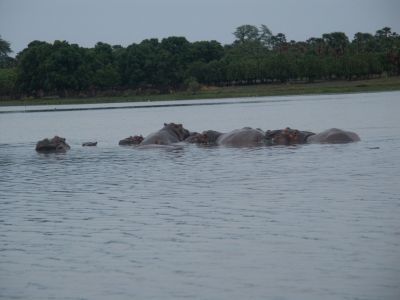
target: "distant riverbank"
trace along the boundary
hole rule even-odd
[[[131,95],[123,96],[96,97],[84,98],[44,98],[38,99],[28,98],[17,100],[4,100],[0,101],[0,106],[39,105],[78,104],[113,103],[130,102],[180,100],[205,99],[215,99],[228,98],[288,95],[322,94],[337,93],[349,93],[368,92],[391,91],[400,90],[400,76],[366,80],[344,81],[329,81],[309,83],[264,84],[240,86],[218,87],[203,87],[196,92],[182,91],[165,94]]]

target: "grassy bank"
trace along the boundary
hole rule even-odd
[[[266,96],[318,94],[335,93],[377,92],[382,91],[391,91],[400,90],[400,77],[378,78],[377,79],[350,81],[331,81],[311,83],[268,84],[264,84],[243,86],[219,87],[204,87],[196,93],[186,92],[178,92],[169,94],[135,95],[112,97],[74,98],[48,98],[36,99],[28,98],[20,100],[4,100],[0,101],[0,106],[27,105],[45,105],[68,104],[82,104],[105,103],[130,102],[149,101],[153,101],[201,99]]]

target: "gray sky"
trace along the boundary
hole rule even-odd
[[[373,33],[385,26],[391,27],[393,31],[400,33],[400,0],[240,0],[130,0],[0,0],[0,36],[11,43],[12,50],[16,53],[26,47],[28,43],[34,40],[41,40],[52,42],[57,39],[76,43],[89,48],[99,41],[126,46],[134,42],[139,42],[147,38],[161,38],[169,36],[185,36],[189,41],[206,40],[216,40],[224,44],[233,42],[232,32],[239,26],[245,24],[257,25],[266,24],[274,34],[281,32],[285,34],[288,40],[305,40],[310,37],[318,37],[322,34],[337,31],[343,31],[352,39],[354,34],[359,31]]]

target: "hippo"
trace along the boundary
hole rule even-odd
[[[85,142],[81,145],[84,147],[92,147],[97,146],[97,141],[95,142]]]
[[[136,136],[131,136],[127,138],[123,139],[119,141],[119,145],[124,146],[126,146],[139,145],[144,139],[142,135],[134,135]]]
[[[296,129],[292,129],[289,127],[284,128],[286,129],[274,130],[267,130],[265,135],[266,139],[266,144],[269,145],[290,145],[303,144],[307,143],[307,139],[311,136],[316,134],[315,133],[307,131],[301,131]]]
[[[191,133],[189,137],[185,140],[185,142],[198,144],[209,145],[216,145],[217,140],[220,135],[222,135],[222,133],[217,131],[211,130],[207,130],[200,133],[196,133],[198,132]]]
[[[188,143],[202,143],[202,134],[197,132],[190,132],[189,135],[184,141]]]
[[[50,153],[54,152],[58,153],[61,152],[65,152],[70,149],[70,146],[66,143],[66,139],[58,136],[55,136],[51,139],[46,138],[42,140],[37,142],[35,150],[38,152],[43,153]]]
[[[149,145],[153,144],[160,145],[168,145],[180,142],[184,140],[190,136],[190,132],[181,125],[183,124],[168,123],[164,123],[164,127],[156,132],[153,133],[144,138],[140,145]]]
[[[219,135],[216,141],[217,144],[220,145],[235,147],[243,147],[260,146],[265,145],[265,133],[260,129],[254,129],[250,127],[245,127],[243,128],[234,130],[230,132]]]
[[[307,143],[322,143],[337,144],[355,142],[360,141],[360,137],[355,133],[350,131],[346,131],[339,129],[335,128],[331,128],[324,131],[320,133],[314,135],[308,136],[307,141]]]

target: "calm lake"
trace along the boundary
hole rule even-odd
[[[324,95],[168,102],[94,106],[113,108],[101,110],[67,110],[92,106],[24,107],[0,108],[0,299],[9,299],[308,299],[400,299],[400,92],[338,95]],[[195,132],[210,129],[226,131],[247,126],[274,129],[289,127],[317,132],[333,127],[355,131],[361,136],[362,142],[342,145],[307,145],[287,147],[244,148],[202,147],[188,144],[177,150],[153,149],[142,150],[117,146],[120,139],[137,134],[146,135],[162,127],[164,122],[176,122]],[[38,155],[34,149],[37,141],[57,134],[66,138],[72,149],[65,154]],[[97,140],[99,145],[93,148],[81,147],[81,142]],[[33,109],[42,111],[5,113],[12,111]]]

